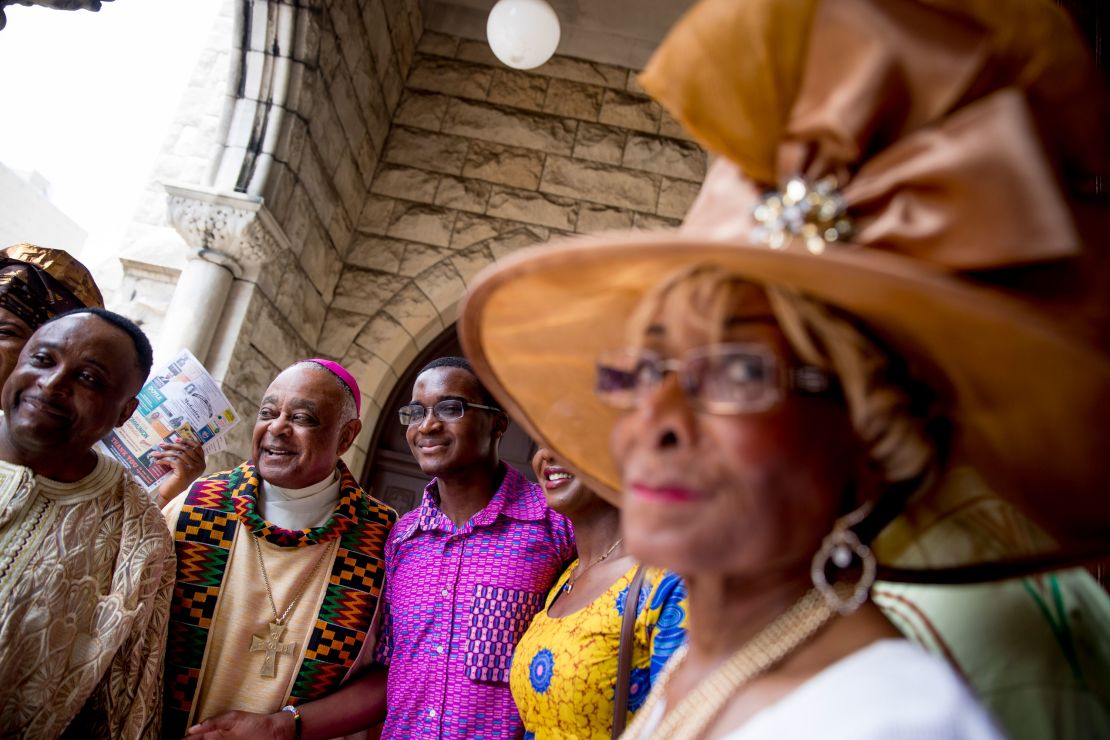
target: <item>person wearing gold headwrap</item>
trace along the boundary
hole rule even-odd
[[[33,331],[50,319],[75,308],[87,307],[104,308],[102,296],[87,268],[66,252],[25,243],[0,249],[0,385],[7,378],[15,364],[20,352]]]
[[[91,274],[83,264],[64,251],[22,242],[0,250],[0,387],[12,371],[27,340],[36,329],[51,318],[77,308],[104,308],[103,297]],[[156,494],[163,505],[190,485],[205,470],[205,457],[200,442],[184,440],[180,443],[165,443],[160,451],[154,453],[154,459],[168,464],[172,471],[160,484]]]
[[[507,411],[596,491],[621,492],[624,539],[631,554],[682,574],[689,586],[689,649],[674,658],[625,736],[632,738],[773,738],[998,737],[954,669],[905,641],[869,596],[873,579],[938,584],[995,580],[1105,557],[1110,549],[1110,455],[1110,293],[1110,251],[1103,247],[1110,207],[1097,182],[1110,174],[1107,98],[1099,75],[1064,13],[1044,0],[703,0],[672,30],[641,77],[641,85],[719,157],[679,232],[601,236],[515,253],[474,281],[459,318],[460,339],[478,374]],[[1083,725],[1060,720],[1036,726],[1098,737],[1107,702],[1100,648],[1073,642],[1071,667],[1094,710]],[[1056,600],[1049,621],[1079,623],[1074,605]],[[1020,637],[994,642],[1024,662]],[[1056,700],[1048,692],[1026,696],[1034,712]],[[1083,634],[1104,644],[1108,627],[1098,622]],[[1106,622],[1098,602],[1078,615]],[[977,629],[1003,633],[994,613]],[[1050,585],[1037,596],[1076,594]]]

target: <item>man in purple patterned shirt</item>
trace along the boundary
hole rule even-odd
[[[386,582],[377,659],[388,667],[387,716],[382,738],[520,738],[524,732],[508,686],[510,662],[517,641],[541,606],[548,589],[575,551],[570,521],[547,507],[542,490],[498,458],[498,444],[509,422],[463,358],[442,358],[427,365],[417,377],[411,403],[400,411],[410,447],[423,472],[434,477],[425,490],[421,505],[398,521],[386,546]]]

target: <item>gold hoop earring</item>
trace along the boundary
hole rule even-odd
[[[845,616],[854,612],[867,601],[871,587],[876,578],[877,562],[870,548],[860,540],[851,527],[863,520],[872,507],[869,503],[838,520],[831,533],[824,538],[822,546],[814,556],[811,565],[811,580],[830,607]],[[854,563],[859,562],[860,574],[854,585],[841,582],[839,578],[828,579],[829,570],[844,571]],[[851,586],[851,591],[845,596],[845,586]]]

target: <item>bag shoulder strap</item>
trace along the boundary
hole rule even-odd
[[[612,726],[612,739],[617,740],[623,732],[626,724],[634,643],[633,632],[638,610],[639,599],[646,568],[641,564],[637,569],[628,589],[622,620],[618,656],[618,662],[614,701],[614,712]]]

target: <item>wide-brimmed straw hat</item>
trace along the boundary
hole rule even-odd
[[[680,231],[609,234],[517,252],[480,276],[472,286],[459,320],[460,341],[483,382],[528,432],[551,448],[603,496],[619,497],[620,473],[609,452],[609,433],[617,414],[592,394],[597,354],[627,344],[626,320],[645,294],[677,269],[697,263],[715,264],[757,283],[787,287],[851,315],[896,354],[903,355],[946,401],[956,431],[952,460],[969,461],[914,498],[874,545],[889,577],[918,578],[907,569],[972,573],[984,561],[1049,564],[1110,551],[1110,258],[1098,240],[1110,233],[1109,210],[1098,179],[1110,170],[1110,131],[1103,83],[1065,14],[1044,0],[706,0],[690,11],[663,42],[640,81],[703,144],[719,156]]]

